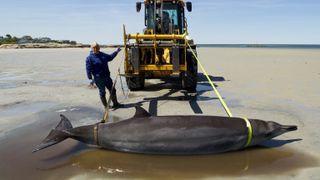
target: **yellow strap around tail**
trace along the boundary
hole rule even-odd
[[[99,124],[95,124],[93,131],[93,133],[94,141],[95,145],[99,145],[98,134],[98,128]]]
[[[246,147],[248,147],[250,144],[252,140],[252,127],[250,121],[246,118],[242,118],[246,123],[246,125],[248,129],[248,135],[247,142],[245,146]]]
[[[232,113],[231,112],[224,101],[217,89],[215,87],[208,74],[205,70],[200,61],[194,52],[190,45],[187,41],[186,39],[187,44],[189,47],[193,55],[196,59],[202,71],[205,75],[208,80],[214,91],[218,97],[220,101],[220,102],[225,110],[229,117],[232,117]]]

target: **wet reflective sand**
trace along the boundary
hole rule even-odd
[[[229,179],[233,177],[244,179],[313,179],[318,180],[320,176],[319,156],[320,146],[319,120],[320,114],[320,85],[319,80],[320,50],[302,49],[236,48],[198,48],[198,55],[204,66],[231,110],[234,116],[271,120],[283,124],[298,125],[298,131],[285,134],[265,144],[270,148],[256,147],[242,151],[215,155],[199,156],[156,156],[120,153],[88,146],[70,139],[32,155],[31,150],[58,124],[60,112],[67,116],[75,127],[95,123],[101,119],[103,113],[97,90],[88,88],[85,72],[85,59],[90,49],[34,49],[0,50],[0,179],[90,179],[94,178],[113,179],[217,179]],[[117,86],[119,102],[126,104],[126,108],[115,110],[110,114],[113,121],[122,120],[132,116],[136,105],[142,106],[153,115],[226,115],[217,98],[203,74],[199,69],[197,93],[187,93],[180,89],[180,80],[176,83],[165,79],[158,81],[153,79],[147,80],[145,90],[123,94],[119,79]],[[122,62],[124,56],[123,51],[109,64],[112,78],[116,76],[118,67],[123,67]],[[109,54],[115,49],[101,49]]]
[[[69,139],[61,143],[33,154],[31,152],[32,148],[39,143],[47,134],[59,121],[59,113],[63,113],[71,120],[73,124],[83,125],[82,119],[86,119],[86,122],[96,122],[99,118],[100,112],[91,108],[83,107],[77,107],[73,108],[60,108],[53,110],[43,111],[31,117],[39,120],[34,123],[22,128],[17,129],[5,139],[1,141],[0,154],[0,170],[1,178],[6,179],[24,179],[26,176],[29,179],[54,179],[58,178],[66,179],[74,177],[77,178],[124,178],[171,179],[229,177],[275,174],[280,175],[306,168],[318,166],[318,162],[311,156],[285,147],[269,148],[261,146],[248,149],[242,151],[213,155],[187,156],[170,156],[148,155],[124,153],[116,152],[89,146],[79,142]],[[273,144],[277,144],[276,140],[266,143]],[[114,122],[119,119],[113,117]]]

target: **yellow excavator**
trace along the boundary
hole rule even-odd
[[[145,27],[142,34],[127,34],[124,25],[124,38],[125,56],[124,67],[128,88],[131,90],[143,90],[146,78],[160,78],[167,77],[180,78],[181,82],[182,88],[189,91],[195,91],[197,83],[197,62],[196,58],[192,53],[190,49],[191,47],[195,53],[196,51],[196,46],[193,41],[194,40],[188,38],[188,31],[187,20],[185,16],[185,9],[191,12],[192,10],[192,3],[181,0],[144,0],[144,2],[137,2],[136,7],[137,13],[141,11],[142,5],[144,5],[144,17]]]

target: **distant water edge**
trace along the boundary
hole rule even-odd
[[[216,48],[278,48],[303,49],[320,49],[320,44],[197,44],[197,47],[206,47],[211,48],[209,47]]]

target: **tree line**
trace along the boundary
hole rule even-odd
[[[0,45],[3,44],[17,44],[34,43],[52,43],[69,44],[76,45],[77,43],[76,41],[64,40],[53,40],[50,38],[46,37],[34,38],[28,35],[27,35],[20,37],[13,36],[9,34],[4,35],[6,36],[0,36]]]

